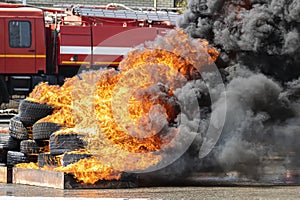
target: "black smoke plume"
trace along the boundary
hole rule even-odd
[[[186,31],[192,38],[200,38],[208,40],[210,44],[219,50],[220,54],[219,59],[216,64],[228,73],[225,81],[226,87],[226,95],[220,95],[211,112],[225,112],[221,109],[218,109],[218,105],[227,105],[225,126],[217,144],[207,157],[194,160],[193,170],[219,172],[236,171],[247,177],[262,180],[273,171],[273,177],[283,179],[287,170],[291,170],[300,167],[299,159],[300,155],[300,30],[300,0],[188,0],[188,10],[178,19],[178,26]],[[190,148],[198,151],[197,142]],[[207,119],[202,119],[203,123],[207,121],[211,114],[207,114]],[[205,110],[205,105],[200,108]]]

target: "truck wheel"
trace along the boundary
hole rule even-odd
[[[28,139],[28,132],[26,128],[20,120],[21,119],[17,116],[14,116],[14,117],[10,119],[9,128],[9,132],[10,136],[14,137],[16,139],[20,140],[24,140]]]
[[[54,166],[55,167],[59,165],[59,160],[56,156],[49,153],[49,152],[47,153],[40,153],[38,156],[38,166],[41,167],[47,166],[50,167]]]
[[[49,122],[38,122],[40,123],[35,123],[33,126],[32,133],[33,131],[33,139],[36,140],[42,140],[49,139],[51,134],[59,130],[62,126],[58,124]]]
[[[24,154],[20,152],[10,151],[8,151],[7,154],[7,165],[9,166],[13,166],[17,164],[22,163],[37,162],[37,156],[27,156]]]
[[[89,158],[91,157],[91,154],[83,153],[76,153],[68,152],[64,154],[62,159],[61,161],[63,166],[66,166],[70,164],[78,162],[80,159]]]
[[[83,149],[86,145],[86,143],[80,138],[83,137],[85,136],[76,133],[70,132],[72,133],[67,133],[57,134],[60,132],[54,132],[50,137],[49,148],[50,146],[50,153],[54,155],[65,154],[63,153],[81,149]]]
[[[19,106],[19,115],[20,119],[26,127],[27,126],[32,126],[34,123],[40,119],[52,114],[53,110],[53,109],[50,105],[44,104],[40,104],[35,102],[29,101],[25,99],[26,100],[22,100]]]

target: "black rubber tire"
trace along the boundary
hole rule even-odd
[[[61,129],[63,127],[60,125],[55,123],[47,122],[38,122],[40,123],[35,123],[33,126],[32,132],[33,134],[33,139],[36,140],[42,140],[49,139],[51,134]]]
[[[85,146],[86,148],[86,143],[80,138],[85,136],[76,133],[72,133],[56,134],[56,132],[50,136],[50,140],[49,144],[50,148],[50,153],[54,155],[65,154],[63,153],[68,152],[83,149]]]
[[[8,143],[10,135],[5,133],[0,133],[0,149],[8,149]]]
[[[0,134],[0,150],[4,150],[19,151],[20,149],[20,140],[14,138],[8,134]]]
[[[7,163],[7,153],[8,151],[4,149],[0,149],[0,163]]]
[[[37,154],[43,152],[43,148],[39,147],[34,140],[23,140],[22,142],[21,140],[20,147],[20,152],[26,154],[26,155],[29,154]]]
[[[20,149],[20,144],[21,140],[18,140],[10,136],[9,135],[8,142],[8,150],[13,151],[19,151]]]
[[[40,119],[45,117],[53,113],[53,108],[49,105],[45,104],[41,104],[34,102],[26,100],[22,100],[20,103],[19,108],[19,115],[20,119],[26,127],[27,126],[31,126],[37,121]]]
[[[48,152],[49,153],[40,153],[38,156],[38,166],[41,167],[47,166],[48,167],[55,167],[59,166],[58,158],[54,155],[53,155]]]
[[[24,154],[20,152],[12,151],[8,151],[7,154],[7,166],[13,166],[17,164],[22,163],[37,162],[37,156],[27,156]]]
[[[68,152],[64,154],[61,160],[62,165],[65,166],[69,165],[70,164],[78,162],[80,159],[89,158],[91,157],[91,154],[77,153]]]
[[[28,139],[29,135],[27,130],[26,128],[20,120],[21,119],[17,116],[15,116],[10,119],[9,128],[9,132],[10,136],[11,136],[16,139],[20,140],[24,140]]]

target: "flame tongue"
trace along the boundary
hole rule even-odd
[[[77,163],[71,164],[66,167],[60,167],[53,169],[56,171],[64,172],[68,173],[72,173],[77,180],[83,183],[86,183],[93,184],[100,180],[111,180],[116,179],[116,180],[120,179],[122,173],[114,171],[109,164],[100,162],[97,158],[93,157],[91,158],[87,158],[79,160]]]
[[[180,72],[182,76],[183,74],[188,80],[192,79],[191,75],[192,76],[191,72],[192,72],[194,67],[186,60],[184,59],[180,56],[172,52],[167,51],[162,49],[146,49],[142,51],[138,50],[137,50],[130,52],[126,58],[120,64],[120,68],[125,72],[131,69],[137,68],[138,67],[147,65],[148,66],[153,66],[153,68],[157,67],[157,64],[168,66],[175,72]],[[152,72],[153,69],[148,70]]]

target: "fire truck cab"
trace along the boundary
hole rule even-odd
[[[152,40],[158,35],[164,35],[168,29],[174,28],[176,13],[150,12],[143,12],[137,11],[127,8],[124,10],[118,10],[113,6],[92,7],[52,8],[41,8],[25,6],[20,4],[12,4],[0,3],[0,41],[3,45],[0,45],[0,105],[4,102],[8,102],[13,95],[27,95],[33,89],[35,85],[42,81],[51,84],[59,84],[63,83],[64,78],[76,75],[81,67],[88,68],[96,68],[117,67],[123,56],[136,46],[147,41]]]
[[[0,71],[1,74],[6,73],[14,74],[15,73],[22,73],[26,74],[33,73],[37,73],[45,70],[46,49],[45,42],[44,20],[43,13],[41,10],[33,8],[17,8],[9,10],[9,12],[3,8],[0,8],[0,24],[3,28],[0,34],[0,40],[5,42],[0,46],[0,54],[1,58]],[[15,13],[19,17],[16,17],[12,14]]]
[[[0,77],[2,85],[1,90],[2,101],[7,101],[9,94],[18,93],[24,93],[29,92],[32,80],[32,75],[46,73],[46,47],[44,23],[44,15],[41,9],[25,7],[14,7],[8,8],[0,7],[0,27],[3,27],[0,31],[0,40],[2,44],[0,47]],[[5,87],[4,83],[10,87]],[[11,75],[9,76],[3,76],[5,75]],[[22,74],[22,76],[18,75]]]

